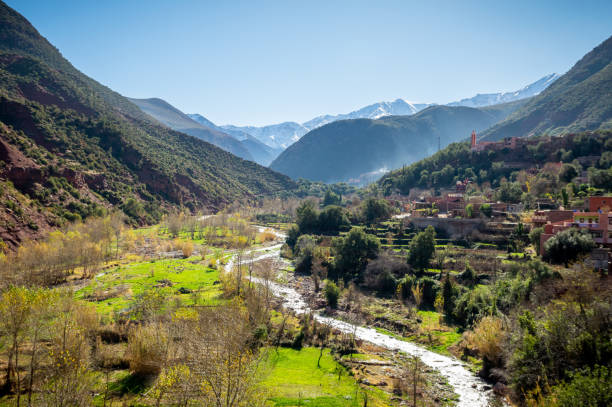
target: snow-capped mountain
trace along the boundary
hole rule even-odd
[[[229,134],[233,134],[236,132],[242,132],[250,134],[261,142],[273,148],[277,149],[279,148],[283,150],[306,134],[310,129],[296,122],[285,122],[261,127],[247,126],[238,127],[240,126],[226,125],[220,127]]]
[[[246,134],[251,135],[261,142],[275,149],[285,149],[298,140],[305,134],[310,131],[329,123],[341,120],[362,118],[377,119],[386,116],[395,116],[412,115],[426,108],[436,104],[430,103],[414,103],[399,98],[390,102],[381,102],[369,105],[346,114],[330,115],[322,115],[300,124],[296,122],[285,122],[261,127],[224,125],[215,128],[242,140],[247,139]],[[496,104],[505,103],[537,95],[557,79],[560,75],[554,73],[545,76],[537,81],[513,92],[504,92],[485,94],[478,94],[473,97],[450,103],[447,105],[454,106],[483,107]],[[197,114],[189,114],[191,118],[206,126],[211,127],[209,121]],[[204,119],[207,123],[199,121],[198,116]]]
[[[391,102],[381,102],[373,104],[347,114],[331,115],[323,115],[301,124],[305,127],[311,130],[331,122],[341,120],[362,118],[377,119],[381,117],[393,115],[412,115],[432,104],[414,103],[399,98]]]
[[[384,116],[397,115],[411,115],[431,105],[430,104],[416,103],[412,103],[399,98],[391,102],[381,102],[366,106],[360,109],[346,114],[330,115],[322,115],[301,124],[296,122],[285,122],[278,124],[260,127],[224,125],[219,128],[229,134],[236,136],[236,133],[247,133],[253,136],[262,142],[274,148],[280,148],[284,149],[298,140],[305,134],[314,129],[335,121],[341,120],[363,118],[377,119]],[[190,117],[197,121],[197,114],[191,114]]]
[[[526,86],[519,90],[513,92],[478,94],[473,97],[454,102],[447,104],[451,106],[482,107],[497,104],[505,103],[534,96],[540,93],[562,75],[554,73],[545,76],[537,81]]]

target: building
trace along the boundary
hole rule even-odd
[[[540,237],[540,253],[542,256],[545,252],[544,247],[545,242],[556,234],[564,230],[574,227],[588,231],[591,235],[596,245],[605,247],[612,248],[612,212],[608,211],[605,212],[600,210],[599,212],[574,212],[571,220],[563,220],[555,222],[550,222],[544,225],[544,231]]]
[[[591,212],[598,212],[600,211],[605,212],[609,212],[612,208],[612,196],[592,196],[585,199],[585,206],[586,206],[585,210]]]

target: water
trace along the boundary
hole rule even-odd
[[[486,382],[476,376],[467,369],[463,363],[455,358],[441,355],[426,349],[421,346],[411,342],[403,341],[370,328],[350,324],[340,320],[314,312],[313,317],[319,322],[345,333],[355,334],[356,338],[391,350],[395,350],[419,357],[423,363],[439,371],[448,381],[459,398],[457,406],[464,407],[483,407],[490,406],[493,394]],[[290,287],[272,282],[267,283],[274,295],[282,299],[284,307],[298,314],[312,312],[299,292]],[[265,259],[274,258],[278,260],[280,270],[287,262],[280,257],[280,244],[263,249],[257,249],[250,252],[254,254],[265,251],[267,252],[251,259],[244,259],[243,263],[255,262]],[[227,269],[231,270],[234,264],[234,257],[227,263]],[[279,238],[285,238],[282,233],[274,231]],[[257,278],[253,278],[253,282],[263,282]]]

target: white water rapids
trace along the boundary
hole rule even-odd
[[[388,335],[378,332],[374,329],[365,327],[356,327],[346,322],[314,312],[313,317],[319,322],[345,333],[351,333],[355,332],[355,336],[360,339],[391,350],[396,350],[417,356],[427,365],[438,370],[448,381],[459,398],[457,406],[464,407],[489,407],[493,395],[487,383],[469,371],[462,362],[452,357],[444,356],[428,350],[419,345],[398,339]],[[306,313],[311,311],[309,307],[300,294],[293,288],[269,281],[267,283],[274,295],[282,299],[284,307],[298,314]],[[288,263],[280,257],[281,243],[267,248],[253,250],[247,253],[253,256],[244,256],[242,262],[247,263],[273,258],[278,260],[278,270],[282,270],[282,265]],[[235,256],[228,261],[227,270],[231,270],[234,266]],[[275,231],[277,237],[282,238],[286,237],[282,233]],[[255,282],[263,282],[259,279],[251,278]]]

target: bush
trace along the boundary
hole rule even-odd
[[[422,290],[422,305],[433,306],[436,298],[438,294],[440,287],[440,283],[430,277],[423,277],[418,280],[418,284],[419,284]]]
[[[490,204],[489,203],[485,203],[480,206],[480,213],[487,217],[491,217],[492,215],[492,208]]]
[[[481,318],[487,315],[491,315],[494,311],[495,307],[495,300],[493,294],[488,286],[479,286],[474,289],[466,292],[458,298],[455,304],[454,316],[457,322],[464,326],[471,326]]]
[[[287,232],[286,242],[288,246],[292,249],[294,248],[300,235],[300,230],[298,226],[294,224],[292,224],[289,228]]]
[[[139,326],[130,333],[128,340],[127,357],[129,361],[131,371],[137,375],[147,375],[158,374],[166,363],[169,341],[166,331],[161,324],[150,324]]]
[[[471,332],[466,333],[466,340],[469,347],[476,349],[481,357],[486,360],[485,364],[496,366],[501,366],[504,337],[504,328],[502,319],[494,316],[484,316],[478,323]]]
[[[395,292],[397,285],[397,278],[404,275],[409,272],[409,266],[397,258],[384,254],[369,262],[364,273],[364,281],[363,285],[368,288],[377,291],[381,294],[387,295],[391,295]]]
[[[547,405],[557,407],[606,407],[612,405],[612,371],[608,368],[604,366],[594,366],[592,369],[586,368],[572,375],[570,382],[565,382],[557,386],[553,387],[551,394],[547,399]]]
[[[575,228],[571,228],[558,233],[545,242],[545,258],[554,263],[564,263],[567,268],[570,261],[574,261],[580,256],[589,252],[596,246],[590,234],[586,231]]]
[[[332,308],[336,308],[338,304],[338,300],[340,295],[340,291],[337,285],[333,282],[328,280],[325,285],[325,289],[324,292],[328,306]]]

